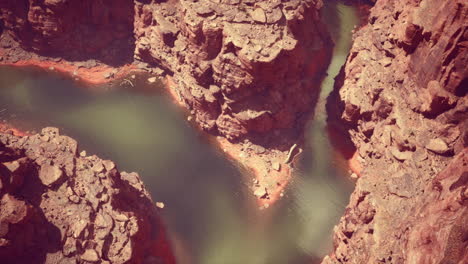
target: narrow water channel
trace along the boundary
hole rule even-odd
[[[178,263],[187,264],[243,264],[295,264],[316,263],[331,250],[331,237],[333,226],[337,223],[345,208],[353,185],[346,180],[347,172],[342,170],[326,135],[324,101],[331,89],[334,77],[344,62],[349,47],[351,26],[358,22],[352,8],[338,5],[343,21],[328,78],[324,82],[321,99],[317,107],[315,119],[311,122],[307,137],[310,145],[300,169],[282,200],[266,210],[259,211],[247,187],[250,183],[244,181],[240,170],[209,144],[205,136],[194,130],[181,112],[166,97],[160,84],[148,84],[145,76],[137,76],[132,81],[138,89],[131,88],[128,83],[119,83],[90,90],[56,74],[33,69],[0,68],[0,120],[4,120],[25,131],[37,131],[46,126],[55,126],[61,128],[61,133],[75,138],[79,143],[79,149],[115,161],[121,171],[135,171],[140,174],[155,201],[164,202],[165,207],[161,212],[174,248]]]

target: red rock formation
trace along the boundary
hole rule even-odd
[[[430,193],[421,203],[423,206],[414,214],[411,220],[414,224],[409,232],[406,257],[409,263],[468,263],[467,241],[468,233],[468,212],[467,208],[468,202],[468,173],[467,169],[468,159],[468,149],[465,149],[457,155],[445,169],[427,186],[425,192]]]
[[[132,61],[134,44],[133,39],[133,2],[125,0],[104,0],[100,1],[86,0],[75,1],[61,0],[2,0],[0,4],[0,17],[7,32],[26,50],[30,50],[42,54],[63,57],[73,60],[90,58],[101,60],[112,64]]]
[[[156,63],[173,72],[177,91],[182,100],[193,113],[200,126],[206,130],[215,131],[229,139],[243,139],[257,133],[264,136],[276,129],[284,129],[299,126],[298,122],[303,114],[310,111],[319,91],[320,75],[327,66],[330,53],[329,39],[319,21],[317,9],[321,2],[296,0],[287,2],[275,1],[174,1],[159,3],[137,4],[135,29],[137,42],[136,55],[142,60]]]
[[[171,89],[177,101],[186,107],[202,129],[221,136],[219,140],[222,148],[233,158],[255,172],[258,183],[253,187],[262,198],[277,196],[287,183],[291,173],[289,166],[286,162],[289,150],[295,143],[300,144],[305,122],[311,114],[318,96],[321,79],[330,59],[331,41],[319,19],[318,10],[321,6],[321,1],[303,0],[281,1],[150,1],[136,4],[135,35],[136,41],[136,55],[139,59],[162,67],[173,73]]]
[[[56,128],[46,128],[39,134],[30,136],[18,137],[8,134],[0,134],[0,258],[2,263],[154,263],[158,261],[165,263],[175,263],[170,247],[165,237],[164,229],[149,195],[136,173],[120,173],[113,162],[93,156],[77,155],[77,143],[71,138],[59,135]]]
[[[88,84],[100,84],[109,82],[117,78],[122,78],[130,72],[136,70],[136,65],[132,65],[134,48],[133,29],[134,13],[132,1],[122,0],[116,0],[94,1],[90,0],[80,1],[56,0],[5,0],[0,2],[0,33],[4,31],[0,36],[0,63],[4,65],[24,67],[25,66],[34,66],[69,75],[75,80]]]
[[[335,248],[334,253],[324,259],[323,263],[466,263],[468,259],[467,240],[468,233],[466,179],[467,163],[468,121],[467,72],[468,56],[466,51],[468,11],[466,1],[400,0],[396,1],[377,1],[370,14],[368,24],[355,33],[355,41],[345,66],[338,77],[333,94],[328,100],[329,126],[342,127],[343,135],[354,143],[363,169],[345,214],[336,228],[334,238]]]

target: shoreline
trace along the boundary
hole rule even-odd
[[[294,164],[287,164],[283,162],[284,156],[267,149],[262,155],[250,155],[243,151],[243,143],[236,144],[220,136],[211,135],[216,147],[229,159],[245,168],[254,178],[243,177],[256,199],[260,209],[265,209],[279,200],[283,195],[289,183],[294,176]],[[140,73],[145,71],[138,69],[135,64],[128,64],[118,67],[101,64],[92,67],[86,68],[79,65],[75,62],[71,62],[64,60],[56,61],[31,59],[29,60],[20,60],[16,62],[9,62],[1,61],[0,66],[19,67],[35,67],[47,71],[55,71],[84,85],[84,87],[92,87],[98,85],[106,84],[124,78],[132,73]],[[171,101],[185,112],[187,110],[178,96],[174,87],[177,85],[169,74],[165,76],[159,76],[165,87]],[[362,169],[355,152],[350,159],[346,158],[350,170],[359,176]],[[0,131],[12,131],[14,135],[25,136],[28,134],[17,129],[8,124],[0,123]],[[279,168],[271,169],[272,161],[279,164]],[[197,132],[207,133],[196,125]],[[248,181],[252,179],[252,184]],[[105,75],[111,73],[111,75]]]
[[[53,71],[71,78],[76,82],[80,82],[86,86],[90,86],[106,84],[125,77],[132,73],[141,71],[133,64],[126,64],[122,66],[116,67],[104,64],[101,64],[88,68],[75,64],[77,63],[63,60],[58,62],[47,60],[29,59],[31,60],[20,60],[16,62],[0,62],[0,66],[15,67],[21,68],[26,67],[35,67],[47,71]]]
[[[254,178],[254,182],[263,182],[265,179],[262,172],[263,168],[260,164],[265,162],[263,158],[258,155],[247,158],[243,158],[242,144],[235,144],[224,138],[219,136],[214,136],[214,141],[216,146],[226,157],[234,162],[239,164],[245,168]],[[266,194],[269,198],[265,200],[263,196],[257,198],[257,204],[260,209],[267,208],[272,205],[282,197],[286,188],[292,177],[292,171],[290,167],[286,165],[281,167],[279,171],[271,170],[268,173],[268,178],[276,178],[276,182],[277,187],[273,189],[269,188]],[[173,87],[177,85],[169,75],[165,77],[163,84],[168,88],[168,93],[172,102],[182,108],[185,109],[182,103],[178,98],[178,95]],[[204,133],[201,129],[197,127],[197,129]],[[253,195],[257,196],[254,190]],[[248,177],[243,177],[244,179],[248,179]]]

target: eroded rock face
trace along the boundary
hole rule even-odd
[[[74,1],[66,0],[5,0],[0,2],[0,17],[8,33],[20,44],[22,48],[43,54],[58,56],[74,59],[86,59],[90,58],[103,60],[108,63],[130,62],[133,54],[133,24],[134,18],[133,1],[127,0],[105,0],[101,1],[85,0]]]
[[[329,122],[330,127],[342,129],[344,137],[348,137],[356,146],[363,169],[345,214],[335,229],[335,252],[324,259],[323,263],[466,263],[468,259],[466,248],[468,232],[466,191],[467,187],[466,174],[468,170],[467,153],[468,125],[467,68],[468,58],[466,50],[468,33],[466,25],[468,10],[465,1],[400,0],[396,1],[377,1],[370,14],[368,24],[355,33],[355,41],[345,66],[338,77],[334,91],[328,102]]]
[[[331,42],[319,19],[318,10],[322,4],[321,0],[265,1],[216,1],[206,0],[200,1],[183,0],[179,1],[137,1],[135,29],[137,42],[135,55],[141,60],[159,65],[174,73],[174,79],[177,84],[176,91],[180,99],[192,113],[200,126],[205,130],[215,132],[231,140],[238,140],[257,135],[268,138],[273,130],[297,128],[302,131],[305,119],[304,114],[310,112],[318,96],[320,81],[330,59]]]
[[[330,38],[319,18],[318,10],[322,7],[322,0],[264,1],[238,0],[234,1],[218,1],[206,0],[200,1],[183,0],[179,1],[136,1],[135,22],[136,58],[152,65],[157,65],[172,73],[174,85],[169,86],[178,101],[190,111],[191,116],[202,129],[216,135],[222,149],[232,158],[254,173],[252,192],[260,201],[260,206],[267,206],[278,199],[291,177],[294,158],[301,151],[300,147],[291,152],[292,146],[301,146],[305,123],[311,116],[320,91],[320,84],[330,60],[332,45]]]
[[[19,137],[8,134],[0,134],[0,256],[1,263],[160,263],[174,263],[162,224],[158,217],[155,206],[136,173],[120,173],[113,162],[93,156],[77,156],[77,142],[69,137],[59,135],[58,130],[54,128],[45,128],[42,133],[31,136]]]

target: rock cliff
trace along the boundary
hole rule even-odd
[[[318,97],[320,84],[330,60],[332,43],[320,20],[318,11],[323,3],[315,0],[273,1],[210,1],[183,1],[137,1],[135,8],[135,31],[136,47],[135,54],[138,59],[160,67],[171,73],[173,85],[169,86],[177,101],[189,110],[191,116],[202,129],[218,136],[218,141],[227,154],[253,172],[256,178],[252,187],[254,193],[264,204],[273,203],[279,196],[291,177],[290,156],[299,152],[290,153],[296,144],[300,147],[305,123],[311,115]]]
[[[101,1],[85,0],[76,1],[62,0],[7,0],[0,2],[0,17],[7,32],[24,50],[50,57],[63,58],[73,61],[90,59],[94,59],[111,64],[119,64],[132,61],[134,45],[133,34],[133,26],[134,16],[133,1],[123,0],[105,0]],[[31,54],[23,53],[18,49],[11,59],[15,60],[23,58],[30,58]],[[9,48],[16,44],[5,41],[2,47]]]
[[[466,1],[400,0],[396,1],[377,1],[370,13],[368,24],[356,32],[354,43],[346,63],[337,79],[334,91],[328,101],[329,126],[342,131],[342,140],[351,141],[355,146],[362,169],[349,205],[339,224],[335,229],[335,251],[322,263],[464,263],[468,261],[467,241],[468,233],[467,217],[468,126],[467,69],[468,59],[467,46],[468,34],[467,30],[468,12]]]
[[[190,1],[184,0],[158,3],[153,2],[146,4],[137,2],[136,9],[135,35],[136,39],[136,55],[140,60],[156,64],[174,73],[177,94],[194,116],[202,128],[208,131],[214,131],[231,140],[241,140],[257,134],[267,137],[276,130],[303,126],[303,115],[310,112],[319,92],[320,79],[327,66],[330,55],[330,40],[319,19],[318,10],[321,1]]]
[[[151,198],[136,173],[119,172],[112,161],[101,159],[95,156],[87,156],[83,153],[77,155],[77,142],[69,137],[59,135],[57,128],[45,128],[41,134],[19,137],[5,133],[0,133],[0,258],[2,263],[162,263],[175,263],[163,227]]]

